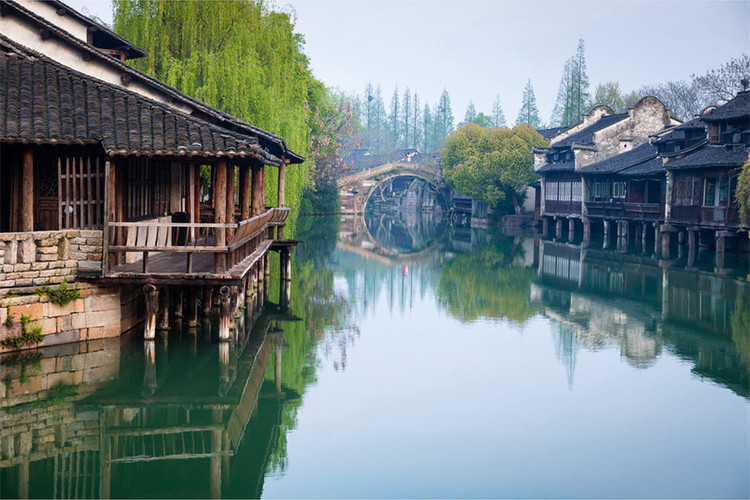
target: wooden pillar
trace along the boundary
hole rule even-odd
[[[555,222],[555,235],[556,239],[561,239],[562,237],[562,232],[563,222],[562,218],[557,218]]]
[[[571,218],[570,218],[568,222],[568,241],[571,242],[575,239],[575,219]]]
[[[548,238],[549,230],[549,218],[547,217],[542,217],[542,237],[544,238]]]
[[[282,307],[285,308],[289,307],[290,303],[291,293],[291,280],[281,280],[280,287],[280,293],[279,302]]]
[[[292,270],[291,263],[291,250],[288,248],[281,249],[280,256],[281,267],[280,272],[282,281],[291,281]]]
[[[647,223],[643,222],[641,226],[641,251],[644,255],[645,254],[647,250]]]
[[[162,287],[161,293],[159,295],[159,302],[158,323],[157,328],[160,330],[169,330],[169,304],[170,300],[168,288]]]
[[[227,168],[226,189],[226,222],[229,224],[236,224],[235,215],[235,166],[233,165]],[[234,229],[227,229],[226,241],[231,241],[234,235]]]
[[[279,167],[278,176],[278,207],[284,207],[285,201],[285,168],[289,160],[284,160]],[[278,226],[276,230],[277,232],[277,239],[283,239],[284,235],[284,226]]]
[[[159,295],[157,287],[151,284],[146,284],[143,288],[145,298],[146,310],[146,318],[144,330],[144,340],[153,340],[155,337],[157,314],[159,308],[158,301],[158,295]]]
[[[661,242],[661,238],[660,225],[657,221],[654,224],[654,253],[657,257],[659,254]]]
[[[688,230],[688,249],[687,266],[691,267],[695,264],[696,256],[696,230]]]
[[[670,258],[671,234],[668,230],[661,233],[661,254],[662,258],[666,259]]]
[[[216,162],[215,171],[215,178],[213,194],[214,222],[220,224],[225,224],[227,221],[227,202],[226,198],[227,192],[227,162],[224,158]],[[226,256],[223,254],[215,254],[215,263],[216,271],[224,271],[226,268]],[[226,230],[219,228],[216,232],[216,246],[222,247],[226,245]]]
[[[263,180],[263,171],[264,167],[262,163],[257,163],[252,166],[251,212],[251,217],[256,216],[262,213],[265,206],[265,196]]]
[[[219,292],[220,296],[219,334],[219,340],[226,341],[230,339],[230,321],[232,317],[231,308],[231,294],[230,287],[225,285],[221,287]]]
[[[109,223],[115,221],[117,216],[116,211],[116,188],[117,184],[114,169],[114,165],[109,161],[105,161],[105,189],[104,196],[105,204],[104,211],[103,246],[103,257],[102,270],[105,275],[112,271],[116,263],[116,257],[108,252],[110,244],[117,244],[117,231],[113,228],[109,228]]]
[[[715,264],[717,269],[722,269],[725,264],[725,256],[726,240],[728,236],[727,231],[716,231],[716,241]]]
[[[188,327],[193,328],[197,327],[198,323],[198,299],[199,287],[192,287],[188,289],[188,298],[187,302],[188,314]]]
[[[23,153],[23,166],[22,185],[21,189],[22,193],[20,232],[30,232],[34,230],[34,158],[32,146],[25,146]]]
[[[202,307],[202,311],[205,316],[209,314],[212,306],[213,294],[213,286],[206,286],[203,288]]]
[[[241,220],[246,220],[250,218],[250,167],[246,162],[240,166],[239,182],[240,192],[239,200],[241,215]]]
[[[591,221],[587,218],[583,218],[583,236],[582,245],[584,248],[589,246],[591,235]]]
[[[175,318],[182,318],[183,316],[184,287],[180,286],[174,288],[172,296],[173,298],[173,309]]]

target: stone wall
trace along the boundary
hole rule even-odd
[[[0,233],[0,289],[58,284],[65,280],[69,282],[75,280],[79,272],[101,272],[102,260],[102,231],[94,230],[71,230],[69,231],[45,231],[26,233]]]
[[[25,233],[0,233],[0,353],[14,350],[48,346],[117,336],[140,322],[138,295],[130,288],[100,286],[78,281],[82,273],[99,273],[102,265],[102,231],[90,230],[68,230]],[[77,291],[79,296],[62,306],[53,303],[49,292],[57,290],[62,286]],[[41,334],[41,339],[28,339],[30,332]]]

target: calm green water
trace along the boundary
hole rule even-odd
[[[747,281],[748,265],[715,273],[706,254],[695,269],[678,262],[666,268],[649,255],[624,254],[518,236],[452,228],[434,216],[377,215],[358,221],[321,218],[302,220],[288,308],[273,276],[265,308],[247,307],[239,321],[235,343],[220,345],[210,318],[196,332],[177,326],[148,347],[136,334],[105,342],[78,345],[0,359],[7,394],[0,415],[0,497],[244,497],[287,498],[532,497],[747,498],[750,494],[750,285]],[[53,376],[66,383],[51,391],[33,392],[37,384],[52,384]]]

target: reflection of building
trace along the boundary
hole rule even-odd
[[[172,329],[170,337],[145,343],[142,350],[135,341],[120,347],[121,339],[75,344],[20,362],[17,354],[0,359],[7,381],[6,408],[0,408],[0,496],[57,498],[158,497],[169,491],[178,497],[219,497],[232,492],[231,496],[259,497],[270,456],[275,450],[284,402],[299,397],[281,383],[281,355],[286,342],[278,321],[294,319],[284,307],[269,305],[264,308],[248,308],[232,342],[212,343],[210,321],[200,331]],[[275,358],[274,376],[267,382],[266,368]],[[241,464],[241,472],[235,469],[235,463]]]
[[[708,272],[662,267],[655,258],[588,249],[573,245],[540,240],[538,278],[531,288],[531,301],[545,305],[544,314],[560,323],[562,328],[574,331],[579,344],[595,349],[606,344],[617,343],[623,356],[634,366],[646,367],[652,364],[666,346],[690,359],[696,371],[731,388],[740,395],[750,396],[748,386],[748,365],[744,364],[733,341],[732,316],[741,312],[742,301],[750,297],[750,287],[746,281]]]

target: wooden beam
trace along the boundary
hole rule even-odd
[[[239,184],[240,186],[240,199],[239,199],[241,214],[241,220],[246,220],[250,218],[250,167],[246,162],[240,166]]]
[[[218,161],[215,167],[215,182],[213,188],[214,223],[227,223],[227,216],[226,212],[227,204],[226,198],[227,194],[227,161],[223,159]],[[226,264],[226,257],[222,254],[216,254],[215,259],[216,270],[221,271],[225,270]],[[217,229],[216,234],[216,246],[224,246],[226,243],[226,230],[222,229]]]
[[[263,182],[263,166],[261,163],[257,163],[252,166],[252,179],[251,202],[252,207],[251,212],[252,217],[259,215],[264,212],[265,200],[265,194]]]
[[[34,163],[33,150],[31,146],[25,146],[23,153],[22,197],[21,209],[21,221],[20,232],[32,232],[34,229]]]

